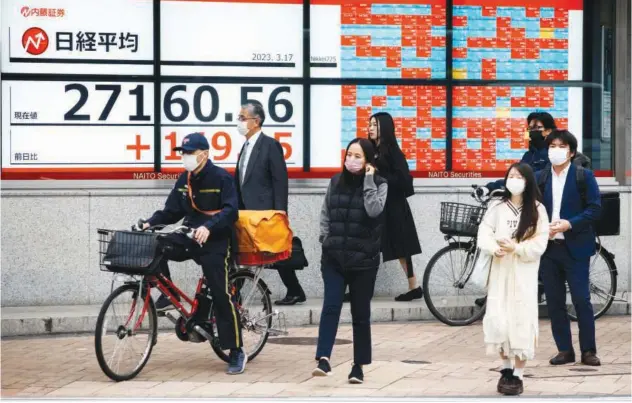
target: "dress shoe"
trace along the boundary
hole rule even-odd
[[[568,352],[559,352],[555,357],[551,358],[549,362],[550,362],[551,365],[562,365],[575,362],[575,356],[574,352],[570,351]]]
[[[412,301],[416,299],[421,299],[423,296],[423,292],[421,287],[417,287],[417,288],[410,290],[407,292],[396,297],[395,296],[395,301]]]
[[[590,366],[599,366],[601,365],[600,360],[595,353],[591,351],[587,351],[587,352],[582,353],[582,357],[581,360],[582,364]]]
[[[276,305],[282,305],[286,306],[290,305],[294,305],[298,303],[303,303],[306,301],[306,297],[292,296],[287,296],[281,300],[278,300],[273,303]]]

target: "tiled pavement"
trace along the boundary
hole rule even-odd
[[[345,381],[351,365],[352,344],[335,346],[333,355],[334,375],[327,378],[312,378],[315,345],[285,345],[268,343],[259,357],[249,364],[245,373],[236,377],[224,374],[225,364],[216,357],[208,345],[179,342],[173,333],[162,333],[147,365],[137,378],[129,382],[113,383],[102,373],[96,361],[93,336],[21,338],[2,340],[1,374],[2,397],[21,396],[77,397],[82,396],[172,397],[333,396],[417,396],[496,396],[498,358],[485,356],[481,323],[467,327],[450,327],[434,322],[393,322],[373,325],[374,363],[365,368],[365,384],[351,386]],[[540,322],[540,341],[536,359],[527,365],[524,396],[631,396],[631,322],[629,316],[602,317],[597,323],[597,338],[602,366],[595,369],[578,364],[552,368],[547,361],[555,350],[547,320]],[[316,337],[317,327],[290,328],[292,337]],[[351,339],[351,326],[340,327],[338,339]],[[577,345],[577,329],[574,323],[574,339]],[[404,363],[403,360],[413,360],[417,363]]]

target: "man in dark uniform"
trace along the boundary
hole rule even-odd
[[[191,133],[184,138],[181,146],[173,149],[181,153],[186,172],[181,174],[168,197],[164,208],[155,212],[144,224],[143,228],[163,224],[173,224],[184,218],[183,225],[194,229],[193,240],[182,234],[171,234],[167,240],[175,247],[165,252],[167,259],[180,262],[192,259],[201,266],[213,300],[220,342],[223,349],[230,349],[229,374],[238,374],[244,372],[247,356],[243,350],[239,314],[232,301],[228,286],[228,264],[230,256],[230,243],[234,225],[238,215],[238,200],[233,178],[226,170],[213,164],[209,158],[209,143],[201,133]],[[173,304],[162,294],[156,302],[157,310],[162,311],[173,308]],[[166,260],[161,268],[166,277],[171,278]]]

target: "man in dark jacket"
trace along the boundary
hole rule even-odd
[[[281,144],[275,139],[264,134],[261,128],[265,118],[265,112],[259,103],[253,103],[242,106],[238,119],[238,132],[247,138],[240,153],[235,174],[240,209],[253,210],[278,210],[288,212],[288,174]],[[274,302],[278,305],[292,305],[305,302],[306,297],[297,277],[295,268],[278,268],[279,275],[287,290],[286,297]]]
[[[173,149],[181,152],[186,172],[181,174],[168,197],[164,208],[155,212],[144,224],[143,229],[151,226],[173,224],[184,218],[183,225],[194,229],[193,240],[182,234],[169,235],[166,242],[172,247],[165,249],[165,257],[169,260],[181,262],[192,259],[201,266],[213,301],[221,347],[230,350],[229,374],[244,373],[247,357],[242,348],[242,339],[239,313],[233,303],[229,290],[228,277],[231,237],[238,212],[238,201],[233,178],[226,170],[213,164],[209,158],[209,143],[201,133],[191,133],[184,138],[181,146]],[[172,303],[162,294],[156,302],[156,310],[163,311],[174,307]],[[166,260],[161,268],[163,274],[170,280],[170,273]]]

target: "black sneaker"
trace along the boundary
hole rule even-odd
[[[523,385],[523,381],[519,378],[515,376],[511,376],[513,377],[505,383],[500,389],[500,393],[507,395],[518,395],[522,394],[524,390]]]
[[[501,393],[501,388],[505,386],[513,377],[513,369],[507,368],[500,370],[501,376],[498,382],[497,389],[498,392]]]
[[[168,298],[164,295],[160,295],[160,296],[155,303],[156,310],[159,311],[164,311],[172,309],[175,309],[175,307]],[[180,300],[179,296],[176,295],[176,299],[179,301]]]
[[[395,301],[404,302],[411,301],[417,299],[421,299],[423,296],[423,292],[421,287],[417,287],[417,288],[408,291],[408,292],[395,297]]]
[[[350,373],[348,377],[349,383],[354,384],[362,384],[364,379],[363,371],[360,365],[354,364]]]
[[[318,363],[318,366],[312,371],[312,375],[321,377],[324,376],[328,376],[332,375],[332,372],[330,364],[328,360],[323,358],[321,358]]]

